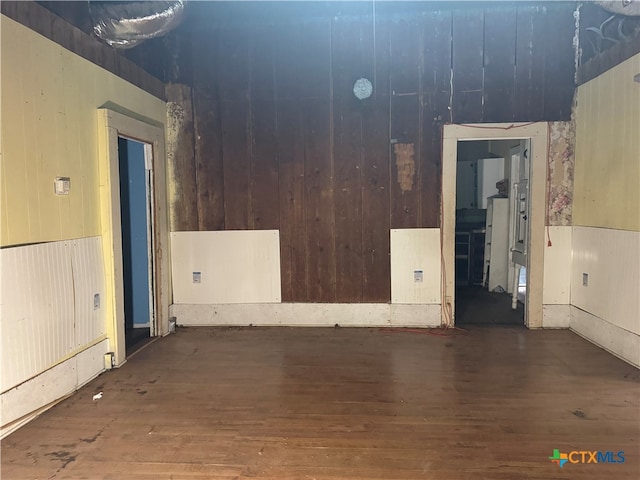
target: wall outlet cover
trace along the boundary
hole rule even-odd
[[[94,294],[93,303],[94,310],[96,310],[100,308],[100,295],[101,294],[98,293]]]
[[[423,282],[424,278],[424,274],[423,270],[414,270],[414,282],[421,283]]]
[[[192,281],[194,284],[198,284],[201,283],[201,272],[193,272],[192,275]]]
[[[588,286],[588,273],[583,273],[582,276],[582,283],[584,287]]]

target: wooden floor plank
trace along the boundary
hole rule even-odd
[[[352,479],[524,480],[543,479],[639,478],[640,380],[639,371],[568,331],[530,331],[522,328],[470,326],[468,334],[453,332],[444,337],[378,329],[208,328],[183,328],[134,355],[122,368],[105,373],[75,394],[2,441],[2,479],[111,479]],[[568,464],[561,469],[548,460],[554,449],[625,452],[625,463]],[[103,391],[102,400],[94,401],[93,394]]]

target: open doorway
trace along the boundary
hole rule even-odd
[[[112,365],[117,367],[125,363],[128,353],[126,338],[125,292],[124,270],[126,262],[124,258],[123,216],[121,189],[123,183],[120,175],[126,169],[120,165],[121,139],[135,140],[126,147],[138,148],[142,146],[144,153],[144,167],[137,161],[138,174],[142,175],[144,185],[135,189],[137,193],[144,192],[145,211],[140,217],[146,216],[148,221],[142,224],[147,234],[146,243],[142,242],[144,253],[136,254],[146,258],[148,267],[148,283],[145,291],[145,282],[140,280],[141,302],[150,302],[148,320],[141,319],[139,323],[149,322],[148,336],[153,337],[169,334],[169,259],[166,168],[163,126],[130,112],[121,113],[109,108],[99,108],[98,113],[98,130],[100,177],[100,194],[103,252],[106,279],[105,288],[106,331],[112,355]]]
[[[150,330],[154,316],[153,285],[153,262],[152,181],[151,163],[145,159],[145,143],[123,137],[118,137],[118,157],[120,177],[120,201],[124,298],[124,312],[126,355],[130,354],[150,339]]]
[[[548,124],[544,122],[535,123],[444,125],[443,132],[442,205],[441,203],[443,264],[442,275],[442,313],[443,323],[450,325],[457,324],[456,299],[456,191],[458,144],[461,142],[483,140],[497,141],[502,140],[525,140],[529,167],[526,185],[526,201],[517,206],[523,206],[521,223],[527,236],[520,254],[520,265],[526,266],[526,295],[524,299],[524,325],[529,328],[541,328],[543,324],[543,295],[545,208],[546,171],[548,148]],[[512,278],[521,278],[514,273]],[[514,207],[514,211],[520,211]]]
[[[515,250],[527,251],[517,245],[518,240],[526,247],[527,192],[528,166],[520,161],[528,156],[529,139],[508,139],[504,140],[479,140],[459,141],[457,145],[455,246],[456,324],[524,325],[524,311],[526,282],[521,286],[519,282],[521,269],[527,266],[516,263]],[[524,192],[522,206],[518,202],[519,192]],[[521,216],[518,212],[520,208],[525,209]],[[517,258],[520,263],[524,262],[523,258]],[[526,223],[518,224],[519,219]]]

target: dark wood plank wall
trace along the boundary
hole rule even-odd
[[[574,89],[573,5],[476,8],[400,16],[378,15],[373,23],[372,16],[353,16],[201,29],[192,32],[194,126],[195,132],[197,223],[200,230],[279,229],[281,237],[282,298],[286,302],[386,302],[390,301],[389,228],[431,228],[440,226],[441,129],[444,123],[569,120]],[[353,82],[361,76],[373,80],[374,96],[359,102],[352,93]]]

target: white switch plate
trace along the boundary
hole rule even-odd
[[[70,191],[70,177],[56,177],[54,183],[54,190],[55,194],[60,195],[68,195]]]
[[[94,295],[94,310],[96,310],[100,308],[100,295],[101,294],[97,293],[95,294]]]
[[[583,273],[582,278],[583,276],[583,280],[582,283],[584,287],[588,286],[588,273]]]
[[[193,272],[192,275],[192,281],[195,285],[197,282],[197,284],[201,283],[201,272]]]
[[[421,283],[422,283],[424,278],[423,271],[424,270],[414,270],[414,282]]]

